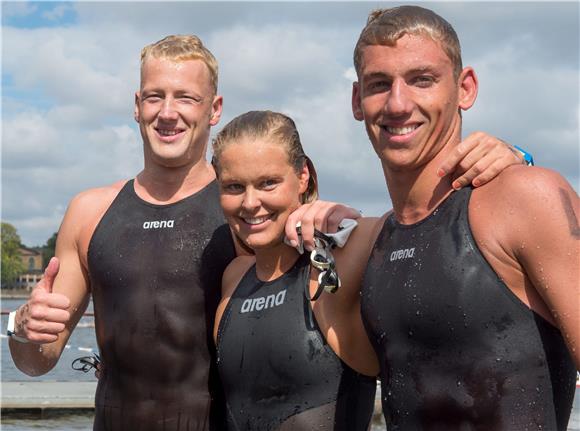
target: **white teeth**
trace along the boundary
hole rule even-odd
[[[399,127],[395,127],[385,126],[385,128],[390,134],[395,135],[404,135],[409,133],[419,127],[418,125],[413,125],[411,126]]]
[[[270,215],[266,216],[253,218],[243,218],[243,219],[247,224],[254,225],[260,224],[269,219],[270,217]]]
[[[163,136],[173,136],[179,133],[178,131],[174,130],[169,130],[157,129],[158,133]]]

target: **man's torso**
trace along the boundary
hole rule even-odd
[[[219,205],[217,186],[215,181],[193,195],[169,205],[156,205],[141,200],[136,194],[131,180],[121,190],[98,223],[88,246],[88,274],[94,302],[96,330],[103,367],[96,398],[97,411],[94,429],[209,429],[210,388],[213,384],[210,369],[213,357],[210,336],[216,307],[219,300],[221,277],[224,268],[234,256],[234,248]]]
[[[468,219],[468,204],[471,191],[467,189],[453,194],[428,217],[413,225],[400,225],[392,217],[387,220],[371,256],[363,285],[362,308],[364,322],[379,357],[383,391],[383,406],[390,429],[523,429],[527,428],[561,429],[568,417],[574,389],[574,367],[559,331],[520,301],[500,279],[481,254],[472,235]]]

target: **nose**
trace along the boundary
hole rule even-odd
[[[259,197],[259,192],[252,188],[247,188],[243,199],[242,206],[245,211],[251,213],[256,210],[261,206],[261,201]]]
[[[412,113],[413,105],[406,83],[402,80],[395,80],[392,84],[387,101],[386,100],[385,110],[388,115],[394,117],[399,117]]]
[[[159,118],[165,121],[176,121],[178,118],[178,113],[175,107],[175,101],[170,98],[163,99],[163,103],[159,112]]]

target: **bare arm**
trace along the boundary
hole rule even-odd
[[[75,197],[68,208],[59,231],[56,248],[56,259],[52,260],[45,272],[45,276],[33,290],[29,300],[17,310],[15,326],[17,336],[28,339],[30,343],[21,343],[14,340],[9,341],[11,355],[17,367],[26,374],[33,376],[41,375],[51,370],[57,362],[72,331],[86,309],[89,299],[89,285],[86,270],[82,262],[81,253],[86,253],[80,249],[79,240],[83,226],[86,226],[88,214],[94,207],[90,196],[86,194]]]
[[[338,356],[358,372],[371,376],[378,374],[379,368],[378,361],[363,324],[360,309],[360,291],[363,277],[369,257],[377,236],[384,222],[384,218],[361,218],[358,225],[351,234],[344,248],[335,248],[332,252],[336,260],[336,268],[340,277],[342,286],[334,294],[325,292],[313,304],[317,321],[329,344]],[[311,276],[311,296],[318,287],[318,271]]]
[[[554,321],[562,333],[578,369],[580,369],[580,232],[579,224],[580,208],[578,196],[569,184],[557,173],[543,169],[535,168],[521,172],[521,182],[512,181],[514,188],[511,192],[515,199],[513,210],[518,211],[521,225],[510,237],[510,245],[516,257],[524,269],[526,275],[547,306]]]

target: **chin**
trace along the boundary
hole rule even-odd
[[[258,250],[269,249],[281,245],[283,242],[283,236],[278,236],[274,238],[270,237],[244,237],[240,236],[240,238],[247,246],[253,250]]]

